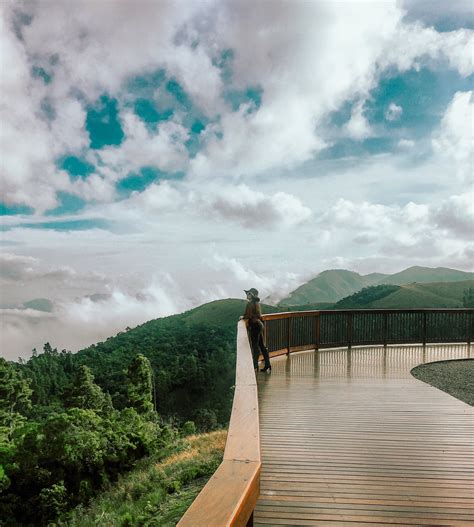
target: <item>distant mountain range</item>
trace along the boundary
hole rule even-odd
[[[391,275],[376,273],[365,275],[346,270],[328,270],[321,273],[308,282],[300,286],[287,297],[279,301],[279,306],[291,306],[322,303],[334,303],[359,291],[366,287],[385,284],[400,285],[431,283],[447,283],[460,282],[474,279],[474,273],[439,267],[433,268],[415,266]],[[441,307],[441,306],[426,306],[425,307]]]

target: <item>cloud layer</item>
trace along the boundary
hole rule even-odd
[[[3,313],[2,344],[12,358],[49,339],[57,346],[75,349],[129,326],[213,299],[240,295],[243,288],[256,287],[275,300],[326,267],[342,266],[365,272],[393,272],[414,264],[472,268],[473,198],[473,30],[461,1],[437,6],[436,14],[424,1],[344,2],[233,1],[87,2],[10,2],[0,4],[0,117],[2,245],[0,280]],[[31,310],[23,304],[34,299],[48,298],[54,305],[50,313]]]

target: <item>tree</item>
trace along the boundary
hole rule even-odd
[[[15,431],[25,424],[26,419],[22,414],[30,408],[31,404],[31,391],[28,381],[27,382],[13,364],[8,362],[4,359],[0,357],[0,491],[7,489],[11,482],[9,474],[16,450],[15,441]]]
[[[16,368],[13,364],[8,362],[4,359],[0,357],[0,427],[6,428],[7,435],[10,439],[16,427],[25,420],[22,414],[31,407],[31,390],[28,382]]]
[[[138,413],[143,414],[152,412],[154,408],[153,401],[153,374],[150,362],[143,354],[137,354],[132,361],[127,371],[128,389],[128,397],[130,406],[136,409]]]
[[[466,308],[473,308],[474,306],[474,289],[470,288],[469,288],[465,290],[464,289],[463,300],[463,306]]]
[[[94,377],[89,367],[83,365],[76,370],[71,385],[65,394],[65,399],[67,407],[72,407],[93,410],[99,412],[112,409],[110,399],[94,381]]]

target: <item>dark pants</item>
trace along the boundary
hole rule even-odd
[[[270,364],[269,355],[267,348],[265,347],[263,335],[263,324],[259,324],[249,324],[249,332],[250,340],[252,351],[254,368],[258,368],[258,360],[260,353],[264,356],[265,368],[271,368]]]

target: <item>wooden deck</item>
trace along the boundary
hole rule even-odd
[[[468,357],[468,348],[464,344],[421,347],[380,347],[300,353],[272,360],[272,375],[258,374],[262,465],[260,497],[254,515],[254,525],[290,526],[311,525],[474,525],[474,408],[412,377],[409,369],[423,362]]]

